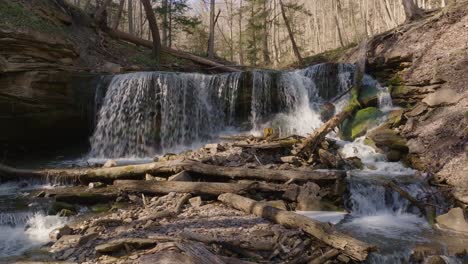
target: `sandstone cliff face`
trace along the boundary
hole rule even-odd
[[[404,108],[403,123],[395,130],[408,140],[409,154],[408,159],[414,167],[435,174],[435,180],[440,183],[455,186],[454,193],[458,200],[468,204],[468,84],[468,45],[466,41],[468,37],[468,1],[459,1],[441,11],[432,14],[428,18],[404,25],[394,30],[375,37],[370,41],[369,52],[369,70],[392,89],[394,103]],[[351,61],[356,59],[356,51],[351,51],[342,60]]]

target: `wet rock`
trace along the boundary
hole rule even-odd
[[[437,226],[440,228],[458,232],[467,233],[468,235],[468,223],[465,218],[463,210],[460,208],[453,208],[446,214],[437,216],[436,218]]]
[[[58,214],[59,217],[70,217],[77,214],[76,212],[66,209],[62,209]]]
[[[343,128],[341,134],[344,139],[349,139],[353,140],[357,138],[366,134],[367,130],[377,125],[379,121],[379,119],[383,114],[378,108],[374,107],[369,107],[364,109],[359,110],[351,119],[346,120],[343,124]]]
[[[135,249],[144,249],[152,247],[156,245],[155,241],[151,239],[139,238],[121,238],[123,239],[119,239],[115,240],[99,245],[95,247],[96,252],[103,254],[111,254],[116,253],[121,250],[125,249],[125,245],[129,246]]]
[[[76,210],[75,206],[72,205],[64,202],[56,201],[52,203],[50,208],[49,209],[48,214],[51,215],[55,215],[59,213],[63,210],[67,210],[75,213],[76,215]]]
[[[71,235],[73,231],[68,225],[65,225],[65,226],[55,229],[49,233],[49,237],[52,241],[56,241],[60,239],[62,236],[67,235]]]
[[[194,197],[189,199],[189,202],[192,207],[197,208],[202,206],[203,204],[203,200],[198,196],[199,197]]]
[[[132,202],[137,204],[141,204],[142,203],[142,199],[141,197],[136,195],[130,194],[129,196],[128,194],[128,199]]]
[[[344,160],[346,164],[352,168],[353,169],[363,169],[364,167],[364,165],[360,158],[356,157],[349,157]]]
[[[186,182],[193,181],[193,179],[187,171],[183,171],[179,173],[177,173],[177,174],[170,177],[169,177],[168,181],[184,181]]]
[[[425,149],[424,145],[417,139],[410,139],[409,141],[408,139],[407,145],[409,149],[409,153],[412,154],[417,154],[424,153]]]
[[[178,155],[173,153],[167,153],[162,157],[160,159],[161,162],[168,161],[176,160],[178,157]]]
[[[91,189],[96,189],[103,188],[107,186],[105,183],[99,182],[92,182],[90,183],[89,183],[88,187]]]
[[[386,154],[389,161],[396,161],[400,160],[403,156],[407,154],[409,150],[405,139],[396,133],[394,130],[383,127],[380,127],[368,133],[368,137],[372,140],[376,147],[383,151]]]
[[[108,168],[115,167],[117,166],[117,162],[114,160],[108,160],[104,163],[103,168]]]

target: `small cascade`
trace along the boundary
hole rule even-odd
[[[32,183],[20,182],[22,183],[8,182],[0,185],[0,262],[3,257],[17,256],[32,248],[46,243],[50,240],[49,233],[54,229],[64,225],[68,219],[56,216],[46,216],[47,203],[38,203],[30,199],[29,194],[32,190],[47,188],[51,188],[51,185],[36,185]]]
[[[248,131],[259,131],[266,126],[274,126],[279,128],[283,134],[295,133],[304,135],[321,124],[318,115],[318,104],[349,89],[353,76],[354,66],[346,64],[320,64],[301,70],[287,72],[259,71],[210,75],[182,73],[152,72],[133,73],[114,76],[108,87],[104,99],[97,96],[96,105],[102,105],[97,116],[96,128],[91,139],[91,158],[137,158],[150,157],[156,154],[199,145],[227,130]]]

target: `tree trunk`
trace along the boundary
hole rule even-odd
[[[244,61],[243,44],[243,40],[242,23],[243,15],[242,17],[243,7],[243,0],[240,0],[239,5],[239,22],[238,20],[239,28],[239,44],[238,42],[239,48],[239,61],[240,65],[244,65]]]
[[[329,245],[344,252],[345,254],[354,259],[360,261],[364,261],[367,257],[369,252],[373,250],[373,246],[353,238],[334,229],[331,225],[319,222],[306,216],[300,215],[293,212],[278,209],[239,195],[228,193],[219,196],[217,199],[228,205],[244,212],[258,216],[288,227],[300,229]]]
[[[212,59],[215,57],[214,44],[215,38],[214,40],[215,24],[215,0],[211,0],[210,3],[210,27],[209,31],[210,31],[209,37],[208,50],[208,57]]]
[[[302,146],[299,147],[296,151],[299,156],[306,158],[315,151],[317,147],[333,129],[339,125],[347,118],[353,114],[360,106],[358,99],[362,84],[362,80],[364,76],[365,70],[366,57],[367,49],[367,45],[365,41],[364,41],[360,48],[360,58],[357,64],[354,83],[351,91],[352,95],[352,98],[350,103],[343,111],[336,115],[325,123],[302,142]]]
[[[292,180],[303,182],[310,181],[332,181],[344,178],[347,174],[343,171],[336,171],[332,170],[328,171],[321,170],[317,171],[311,170],[284,170],[262,169],[253,169],[233,167],[225,167],[205,164],[195,161],[173,161],[171,162],[162,162],[106,168],[72,169],[30,170],[22,170],[0,165],[0,180],[10,181],[14,180],[33,179],[61,179],[76,182],[86,183],[99,181],[106,182],[111,182],[115,180],[130,179],[143,179],[146,174],[157,175],[172,175],[179,172],[184,171],[195,173],[207,176],[235,179],[254,179],[270,181],[285,182]]]
[[[119,8],[118,11],[117,16],[112,27],[112,28],[116,30],[116,28],[117,30],[120,23],[124,7],[125,1],[126,0],[120,0]]]
[[[105,1],[96,11],[94,15],[94,18],[97,24],[101,26],[107,26],[106,15],[105,16],[107,8],[112,2],[112,0],[105,0]]]
[[[144,7],[148,21],[149,26],[152,34],[153,44],[153,55],[157,63],[161,62],[160,61],[161,55],[161,43],[159,30],[156,19],[150,0],[141,0],[142,3]]]
[[[127,5],[128,3],[128,19],[129,33],[132,35],[134,35],[134,30],[133,7],[133,2],[132,0],[128,0]]]
[[[203,182],[191,182],[169,181],[157,181],[125,180],[119,180],[114,182],[114,184],[119,190],[129,192],[139,192],[152,195],[163,194],[167,194],[171,192],[184,193],[190,193],[195,195],[199,195],[203,194],[208,195],[219,195],[225,193],[234,193],[238,194],[242,193],[246,193],[250,191],[271,191],[276,188],[273,186],[270,187],[266,184],[257,184],[256,182],[248,183],[225,183]],[[284,188],[279,188],[278,192],[285,192]]]
[[[167,35],[168,23],[168,0],[163,0],[162,3],[163,15],[162,34],[162,42],[164,47],[168,47],[168,44],[167,39],[168,39]]]
[[[269,34],[268,27],[268,9],[266,4],[267,2],[268,1],[264,0],[263,5],[264,20],[263,23],[263,34],[262,39],[263,43],[262,47],[263,61],[265,66],[268,66],[271,62],[268,45],[268,32]]]
[[[419,19],[423,17],[424,13],[424,11],[415,4],[413,0],[402,0],[403,5],[407,21],[411,21]]]
[[[296,43],[292,29],[288,19],[286,15],[286,12],[285,7],[282,0],[279,0],[280,5],[281,9],[282,16],[286,26],[289,36],[292,46],[294,53],[297,59],[300,64],[303,64],[303,60],[298,47]]]

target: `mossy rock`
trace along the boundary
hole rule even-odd
[[[357,138],[366,134],[367,130],[375,126],[379,123],[379,118],[383,116],[383,114],[378,108],[374,107],[370,107],[363,109],[359,110],[352,118],[344,121],[342,126],[341,133],[342,138],[346,140],[353,140]]]
[[[391,93],[392,98],[404,98],[408,96],[412,92],[411,89],[406,86],[401,85],[399,86],[392,86]]]
[[[58,214],[64,210],[68,213],[69,212],[76,214],[76,208],[75,206],[68,203],[56,201],[52,203],[48,211],[49,216],[50,215],[54,215]]]
[[[369,141],[373,142],[377,148],[383,151],[386,155],[389,161],[398,161],[405,158],[409,151],[407,144],[406,139],[397,134],[394,130],[390,129],[385,126],[383,126],[374,130],[368,134]]]

